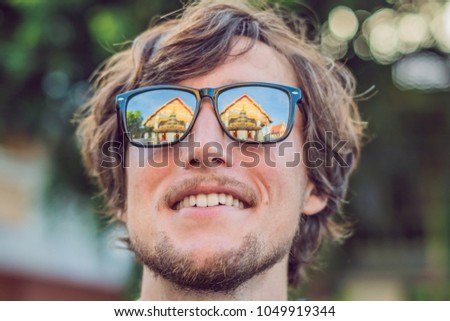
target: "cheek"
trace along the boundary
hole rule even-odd
[[[272,237],[278,237],[283,234],[293,235],[297,229],[297,225],[300,215],[307,184],[306,172],[301,160],[301,151],[299,146],[287,141],[284,145],[279,144],[273,148],[265,147],[265,150],[260,152],[260,155],[266,155],[266,160],[261,162],[259,166],[253,168],[260,180],[261,186],[260,186],[262,202],[261,206],[264,210],[263,223],[266,229],[271,228]],[[270,155],[270,163],[267,156]]]
[[[137,219],[141,220],[150,217],[149,212],[151,214],[156,212],[156,208],[158,197],[160,197],[161,190],[160,185],[164,178],[169,176],[171,169],[163,159],[167,159],[167,155],[164,155],[163,149],[151,151],[147,149],[134,147],[129,148],[126,171],[127,183],[127,214],[129,222]]]
[[[270,204],[273,209],[277,211],[281,211],[287,217],[297,216],[301,211],[304,192],[306,186],[304,178],[301,171],[298,167],[294,168],[284,167],[286,168],[281,168],[275,169],[267,176],[269,189],[271,200]]]
[[[272,182],[270,185],[275,187],[276,185],[279,197],[282,199],[293,197],[288,203],[295,203],[295,200],[299,200],[302,199],[304,189],[306,185],[307,176],[301,153],[300,143],[292,140],[285,140],[272,149],[270,158],[274,160],[275,166],[271,166],[267,171],[269,174]]]
[[[303,189],[299,180],[298,171],[275,171],[267,176],[267,179],[271,181],[268,186],[268,190],[269,200],[266,209],[264,219],[262,223],[268,235],[267,240],[274,240],[284,238],[292,240],[297,230],[302,206],[302,195],[301,190]]]

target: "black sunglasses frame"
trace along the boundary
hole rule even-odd
[[[292,130],[295,116],[295,105],[299,106],[300,112],[304,115],[303,105],[299,103],[302,97],[302,93],[300,89],[283,85],[263,82],[239,82],[215,88],[207,88],[197,89],[185,86],[171,85],[157,85],[139,88],[117,95],[116,98],[117,115],[120,129],[125,135],[130,143],[134,146],[141,147],[160,147],[174,145],[187,137],[191,131],[200,111],[202,99],[208,97],[211,99],[217,118],[223,130],[229,138],[236,142],[243,143],[260,144],[277,143],[287,138]],[[289,109],[289,115],[287,129],[284,135],[274,140],[261,142],[257,141],[251,141],[238,139],[230,134],[221,120],[217,106],[217,96],[223,92],[232,89],[246,86],[259,87],[265,87],[277,89],[283,91],[288,95],[290,104]],[[173,141],[156,144],[147,143],[147,144],[135,141],[130,137],[127,126],[126,113],[127,104],[132,97],[142,93],[162,89],[173,89],[188,92],[194,95],[197,99],[193,118],[186,132],[178,139]]]

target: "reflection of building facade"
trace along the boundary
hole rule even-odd
[[[286,125],[285,127],[284,123],[280,123],[271,127],[270,132],[270,136],[271,140],[273,140],[279,138],[283,136],[286,130]]]
[[[171,100],[155,110],[152,114],[143,121],[142,125],[143,125],[150,130],[143,136],[154,143],[169,141],[173,141],[179,138],[182,134],[189,126],[195,113],[183,102],[181,98],[178,97]]]
[[[264,135],[262,131],[263,128],[272,122],[272,121],[268,114],[251,98],[247,95],[243,95],[226,107],[220,114],[221,119],[224,124],[231,134],[233,136],[239,139],[246,139],[262,141]]]

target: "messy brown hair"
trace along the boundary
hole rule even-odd
[[[345,66],[321,54],[316,40],[307,37],[303,22],[266,5],[255,6],[239,1],[198,1],[186,7],[182,14],[175,19],[163,21],[145,31],[134,40],[130,48],[114,54],[95,74],[92,89],[92,95],[80,113],[80,121],[78,129],[84,163],[90,175],[96,179],[106,200],[108,213],[112,216],[126,208],[125,171],[123,166],[101,167],[102,160],[111,156],[106,144],[122,140],[116,117],[115,96],[120,93],[141,87],[155,84],[174,83],[208,73],[226,60],[230,53],[234,36],[244,36],[252,40],[241,54],[249,50],[256,41],[261,41],[284,55],[293,67],[303,94],[302,102],[305,115],[303,134],[304,142],[318,142],[325,148],[310,148],[305,159],[324,160],[335,152],[347,165],[336,162],[327,165],[323,161],[320,166],[307,166],[307,176],[315,184],[315,193],[327,199],[327,206],[317,215],[302,215],[298,232],[292,244],[289,259],[289,285],[296,285],[304,268],[313,262],[320,247],[324,240],[342,241],[350,233],[346,222],[333,214],[340,212],[347,188],[348,178],[359,156],[361,135],[363,128],[354,100],[355,86],[354,78]],[[345,146],[338,151],[333,150],[332,142],[326,140],[327,132],[332,132],[334,141],[346,141]]]

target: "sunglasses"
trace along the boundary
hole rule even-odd
[[[174,144],[184,139],[190,132],[200,111],[202,98],[208,97],[211,99],[219,122],[226,135],[235,141],[249,143],[273,143],[283,141],[292,130],[296,106],[302,97],[300,89],[277,84],[257,82],[245,82],[232,84],[216,88],[208,88],[196,89],[188,87],[173,85],[158,85],[140,88],[120,94],[116,98],[118,118],[121,128],[132,145],[142,147],[156,147]]]

